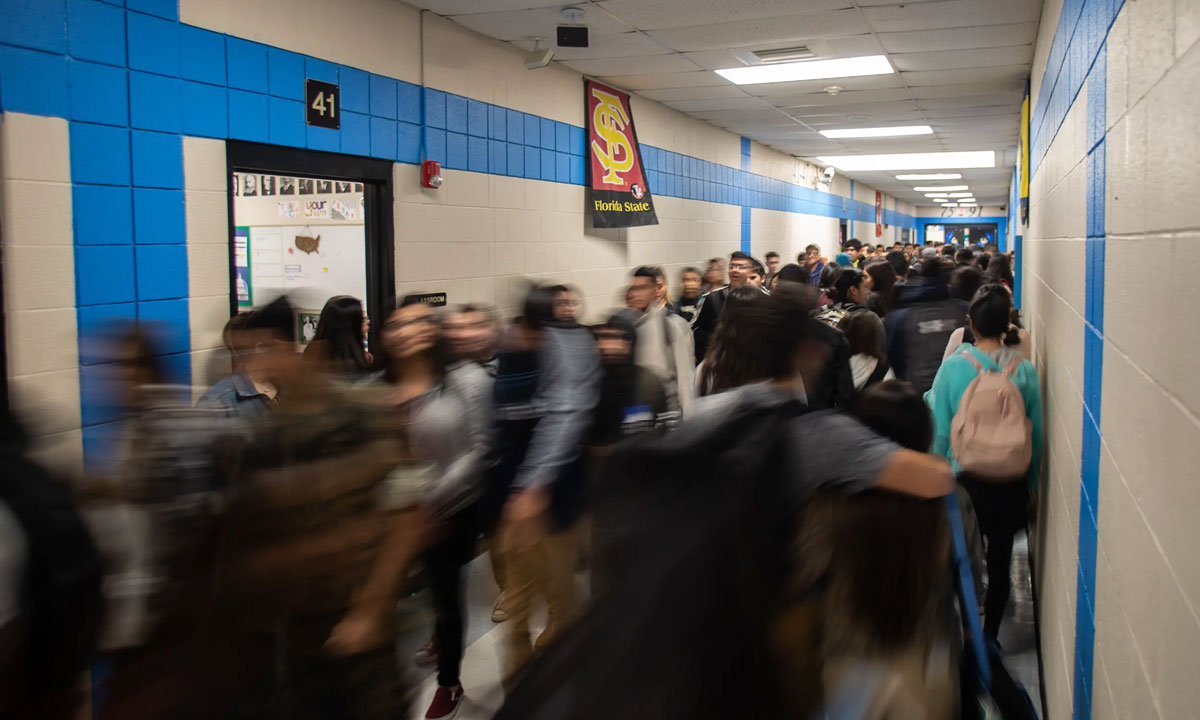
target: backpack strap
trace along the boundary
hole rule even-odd
[[[1011,378],[1014,374],[1019,368],[1022,361],[1022,359],[1018,358],[1011,363],[1008,368],[1005,369],[1003,373],[1006,378]]]
[[[962,355],[968,359],[971,364],[975,367],[976,371],[981,373],[984,372],[984,367],[978,358],[968,348],[962,352]]]

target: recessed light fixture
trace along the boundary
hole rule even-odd
[[[715,70],[717,74],[738,85],[811,80],[889,74],[895,72],[885,56],[880,55],[761,65]]]
[[[906,126],[823,130],[819,133],[828,138],[871,138],[933,134],[932,128],[927,125],[918,125],[916,126]]]
[[[966,198],[973,197],[973,192],[950,192],[947,197],[954,198]]]
[[[961,191],[969,189],[969,186],[965,185],[959,185],[955,186],[918,186],[913,188],[914,191],[921,192],[946,192]]]
[[[961,207],[976,207],[978,206],[976,202],[961,202],[957,204]]]
[[[949,193],[925,193],[925,197],[932,198],[949,198]]]
[[[995,166],[995,151],[970,151],[964,152],[904,153],[897,154],[830,156],[817,158],[822,164],[832,165],[842,172],[977,168],[990,168]]]
[[[948,202],[944,203],[940,203],[942,207],[958,207],[960,203],[952,202]]]
[[[901,174],[895,176],[897,180],[908,181],[912,181],[927,180],[931,181],[936,180],[952,180],[961,179],[962,175],[958,173],[919,173],[917,174]]]

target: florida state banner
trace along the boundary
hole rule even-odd
[[[591,211],[593,226],[599,228],[613,228],[658,224],[634,126],[628,95],[599,83],[585,80],[585,96],[588,126],[589,186],[591,192],[588,201]]]

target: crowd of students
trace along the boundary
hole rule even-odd
[[[538,686],[537,660],[602,602],[632,584],[648,596],[668,590],[642,584],[639,567],[664,558],[672,539],[630,544],[644,529],[626,527],[656,481],[625,449],[693,443],[690,460],[722,468],[722,446],[758,415],[793,406],[772,425],[779,451],[750,448],[756,471],[728,480],[778,479],[772,513],[820,515],[806,506],[815,494],[851,495],[874,489],[926,500],[960,492],[986,543],[985,635],[995,640],[1007,602],[1013,535],[1024,525],[1029,490],[1037,485],[1042,449],[1041,401],[1027,336],[1013,307],[1011,259],[993,249],[894,245],[890,250],[850,240],[832,262],[813,244],[790,265],[768,252],[765,264],[742,251],[681,272],[675,296],[661,267],[638,267],[630,276],[625,306],[592,325],[581,324],[578,296],[567,286],[532,286],[517,317],[503,323],[491,308],[465,304],[442,312],[406,297],[385,311],[369,351],[370,322],[358,299],[334,296],[324,305],[314,339],[299,354],[293,312],[285,297],[229,321],[224,333],[231,371],[195,401],[170,384],[144,330],[115,332],[109,345],[120,379],[123,428],[110,472],[88,476],[76,490],[105,570],[74,592],[102,594],[107,611],[95,621],[96,650],[107,666],[92,701],[97,717],[400,718],[409,702],[394,646],[406,629],[395,606],[416,585],[427,586],[436,622],[414,661],[437,669],[438,688],[425,718],[453,717],[473,679],[460,676],[464,646],[463,567],[486,547],[499,591],[491,618],[507,627],[500,662],[506,690]],[[911,654],[926,617],[948,592],[928,573],[906,578],[893,569],[876,580],[826,567],[850,605],[829,611],[828,668],[879,640]],[[0,598],[5,678],[42,672],[28,662],[41,618],[12,591]],[[831,522],[796,523],[838,566],[838,547],[855,547],[842,507]],[[5,682],[0,707],[51,717],[42,694]],[[925,564],[946,565],[945,524],[924,522]],[[35,542],[39,531],[18,530],[10,515],[23,507],[8,490],[0,503],[0,531]],[[6,556],[0,584],[11,591],[39,555]],[[891,592],[916,599],[879,614],[860,596]],[[538,603],[546,606],[547,624],[535,638],[530,616]],[[26,447],[13,441],[3,451],[16,464]],[[885,502],[871,523],[903,513]],[[698,515],[688,532],[716,534]],[[575,580],[584,565],[591,571],[587,594]],[[916,703],[938,717],[943,698]],[[790,558],[788,544],[755,555]],[[706,653],[676,646],[672,651],[698,660]],[[942,517],[925,503],[920,517]]]

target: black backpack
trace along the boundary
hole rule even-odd
[[[795,509],[786,472],[786,421],[805,411],[798,401],[784,401],[732,409],[717,422],[686,422],[668,436],[640,435],[618,446],[595,489],[593,562],[600,590],[588,613],[533,662],[510,693],[495,720],[642,718],[702,720],[710,718],[790,716],[786,692],[769,648],[769,623],[784,603]]]
[[[76,682],[94,656],[101,624],[103,563],[91,536],[74,502],[70,489],[22,454],[6,447],[0,458],[5,470],[0,475],[0,500],[16,517],[25,535],[28,549],[22,608],[27,630],[25,646],[27,688],[32,697],[61,690]]]

